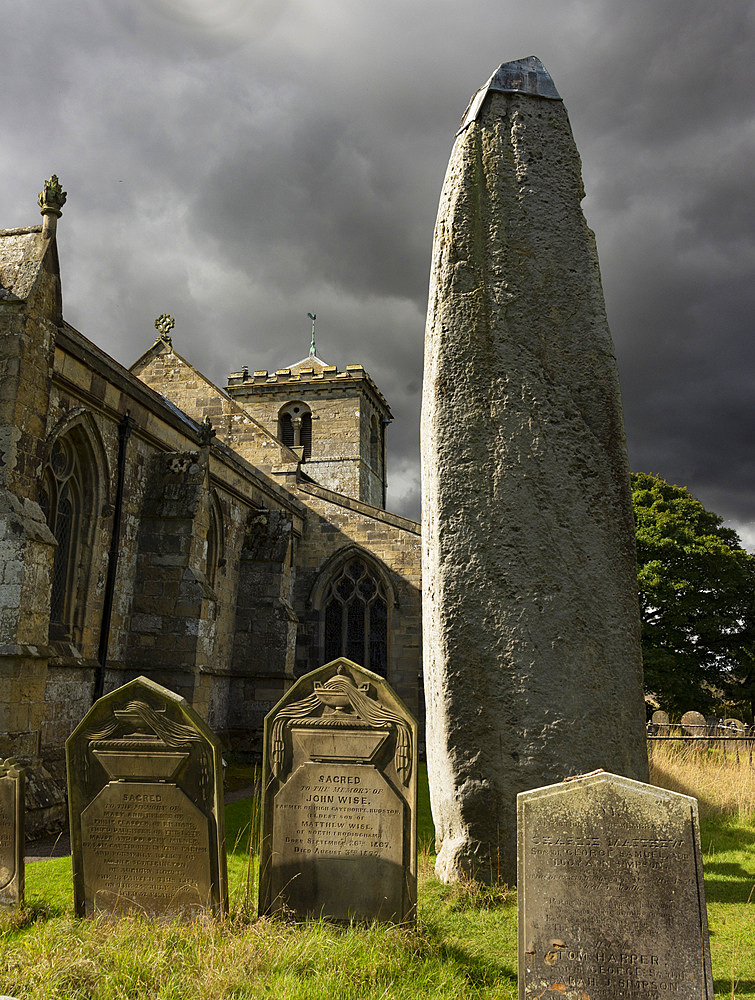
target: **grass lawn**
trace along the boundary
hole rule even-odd
[[[378,926],[338,927],[319,921],[296,925],[255,917],[256,871],[247,849],[255,812],[255,800],[244,800],[226,807],[231,917],[222,923],[204,919],[191,925],[148,922],[134,917],[116,922],[76,920],[72,914],[71,866],[69,857],[27,865],[27,905],[22,911],[0,914],[0,992],[30,1000],[159,1000],[239,1000],[274,997],[278,1000],[399,1000],[425,997],[451,1000],[516,998],[516,892],[503,888],[487,888],[473,885],[443,886],[432,875],[432,827],[425,779],[421,786],[418,831],[421,852],[417,927],[412,930]],[[755,998],[755,815],[718,809],[709,799],[701,799],[703,847],[716,998]],[[661,771],[654,776],[657,784],[669,777]]]

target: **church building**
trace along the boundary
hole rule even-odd
[[[229,756],[252,760],[260,749],[263,718],[298,676],[342,654],[386,678],[415,715],[421,712],[420,526],[386,511],[386,429],[393,417],[384,395],[359,363],[340,368],[311,355],[277,371],[233,371],[225,388],[215,386],[174,349],[169,315],[156,320],[157,339],[128,370],[122,366],[63,318],[56,228],[66,196],[54,175],[38,197],[44,224],[0,232],[0,758],[13,757],[27,767],[27,827],[33,834],[62,821],[65,796],[64,742],[97,697],[143,673],[184,696],[220,736]]]

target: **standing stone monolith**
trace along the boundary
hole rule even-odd
[[[439,852],[435,872],[446,882],[467,874],[483,880],[516,879],[516,793],[599,767],[642,781],[649,778],[645,736],[634,530],[618,373],[604,306],[595,240],[583,217],[580,161],[564,106],[544,65],[532,57],[502,65],[472,100],[457,135],[443,187],[435,231],[426,334],[422,419],[424,640],[428,771]]]

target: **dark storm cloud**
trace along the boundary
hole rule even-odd
[[[181,352],[220,383],[243,363],[272,369],[302,358],[309,346],[308,310],[318,314],[318,354],[335,364],[362,362],[387,394],[396,418],[390,433],[390,504],[400,512],[418,516],[418,419],[423,333],[432,232],[440,188],[457,123],[472,93],[502,61],[534,53],[543,59],[565,100],[583,160],[586,216],[597,236],[609,315],[620,363],[631,464],[688,486],[709,506],[755,532],[755,472],[749,440],[754,414],[751,333],[755,254],[751,184],[753,153],[753,13],[749,0],[634,0],[469,1],[329,0],[112,0],[107,4],[44,0],[5,11],[2,40],[5,142],[0,150],[0,226],[34,223],[40,181],[55,169],[70,194],[59,229],[66,317],[125,364],[135,359],[154,339],[153,317],[166,310],[176,316],[175,343]]]

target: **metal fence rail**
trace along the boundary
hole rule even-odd
[[[656,711],[647,726],[648,753],[651,758],[654,744],[660,742],[682,742],[691,746],[695,746],[701,750],[717,749],[721,751],[724,761],[728,760],[727,752],[738,765],[743,758],[749,761],[749,767],[753,767],[753,749],[755,745],[755,725],[749,726],[739,720],[706,717],[697,712],[686,712],[679,724],[672,725],[666,712]]]

